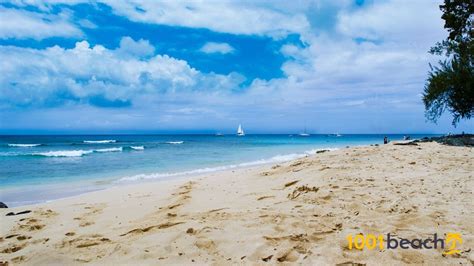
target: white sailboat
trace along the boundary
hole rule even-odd
[[[304,132],[299,134],[299,136],[306,137],[311,136],[309,135],[311,134],[307,133],[306,128],[305,126]]]
[[[237,130],[237,136],[245,136],[245,134],[243,129],[240,123]]]

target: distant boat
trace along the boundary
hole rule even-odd
[[[306,128],[305,126],[304,132],[299,134],[299,136],[306,137],[311,136],[309,135],[311,134],[307,133]]]
[[[243,129],[240,123],[237,130],[237,136],[245,136],[245,134]]]
[[[224,134],[220,133],[216,133],[215,136],[224,136]]]

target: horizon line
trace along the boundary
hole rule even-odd
[[[11,136],[109,136],[113,135],[118,136],[127,136],[140,135],[144,136],[175,135],[209,135],[213,136],[218,133],[209,133],[175,132],[173,133],[24,133],[26,134],[18,133],[0,133],[0,137]],[[451,133],[456,135],[456,132],[452,133],[452,132],[447,133],[445,132],[440,133],[424,132],[421,133],[417,132],[412,132],[390,133],[386,132],[382,133],[342,133],[307,133],[311,136],[316,136],[325,135],[323,136],[340,134],[341,135],[445,135]],[[258,135],[292,135],[299,136],[300,132],[297,133],[291,132],[287,133],[246,133],[245,136]],[[217,132],[223,136],[233,136],[238,135],[235,133],[227,133]],[[459,134],[471,134],[468,132],[459,132]]]

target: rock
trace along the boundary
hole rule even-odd
[[[316,151],[316,153],[322,153],[330,151],[328,150],[320,150]]]
[[[26,214],[31,212],[31,210],[24,210],[26,211],[17,212],[19,213],[10,212],[5,215],[7,216],[13,216],[17,215]]]
[[[402,142],[394,143],[394,145],[410,145],[417,146],[418,144],[416,142],[412,141],[410,142]]]
[[[443,144],[453,146],[461,146],[474,147],[474,135],[472,134],[462,134],[460,135],[451,135],[438,137],[424,138],[414,142],[430,142],[434,141]]]
[[[5,203],[1,202],[0,203],[0,208],[8,208],[8,207]]]

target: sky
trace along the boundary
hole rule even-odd
[[[234,132],[240,122],[248,133],[295,133],[305,129],[312,133],[438,133],[473,131],[473,121],[462,121],[455,129],[451,124],[452,117],[444,115],[436,124],[425,120],[422,94],[430,64],[436,64],[441,58],[428,54],[429,48],[446,37],[438,1],[383,0],[233,1],[180,1],[100,0],[94,1],[72,0],[15,0],[0,2],[0,134],[171,133],[197,133]]]

